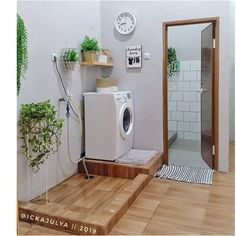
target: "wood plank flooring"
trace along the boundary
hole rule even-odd
[[[234,144],[230,144],[230,169],[229,173],[215,172],[212,185],[205,185],[182,183],[168,180],[152,179],[131,207],[116,225],[111,232],[111,234],[119,234],[174,235],[207,235],[235,235],[234,195],[235,183],[234,160],[235,156],[234,151]],[[139,203],[145,201],[147,206],[152,204],[154,208],[144,210]]]
[[[235,177],[234,160],[235,156],[234,151],[234,144],[230,143],[230,169],[229,173],[215,172],[213,179],[213,185],[189,184],[166,180],[152,179],[116,225],[109,234],[137,234],[142,235],[146,234],[163,235],[188,235],[192,234],[203,235],[234,235],[235,230],[234,225],[235,220],[234,209],[234,201]],[[39,226],[35,226],[20,222],[18,229],[18,234],[52,234],[62,234],[62,232],[48,229]]]
[[[138,174],[148,174],[153,176],[156,171],[162,166],[163,160],[163,153],[158,152],[148,163],[144,165],[140,165],[124,164],[106,161],[96,160],[86,160],[86,165],[89,173],[93,175],[98,175],[114,177],[122,178],[131,179],[135,178]],[[82,163],[79,163],[78,168],[78,172],[81,173],[85,173]]]
[[[108,233],[124,214],[147,184],[150,180],[152,176],[140,174],[134,178],[136,179],[126,179],[100,176],[96,176],[90,180],[86,180],[82,175],[76,175],[53,188],[48,192],[49,202],[48,204],[39,201],[41,198],[37,198],[31,203],[19,203],[19,217],[21,221],[27,222],[75,234],[104,234]]]

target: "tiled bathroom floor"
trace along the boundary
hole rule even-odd
[[[202,158],[201,155],[201,145],[200,141],[196,140],[191,140],[177,139],[172,145],[169,149],[169,164],[170,164],[195,167],[202,168],[209,168],[208,166]]]

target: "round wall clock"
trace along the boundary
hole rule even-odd
[[[121,12],[117,17],[115,21],[115,27],[117,31],[121,34],[126,35],[124,34],[129,34],[134,31],[134,30],[136,26],[136,19],[135,15],[129,12]]]

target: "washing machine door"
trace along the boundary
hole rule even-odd
[[[131,133],[133,129],[133,121],[134,123],[133,116],[133,112],[130,106],[126,103],[124,103],[121,107],[119,121],[120,125],[120,132],[121,136],[123,139],[127,139]]]

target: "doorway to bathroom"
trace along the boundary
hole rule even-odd
[[[219,17],[207,18],[166,22],[163,23],[163,131],[164,163],[185,166],[218,169],[218,99],[219,63]]]

